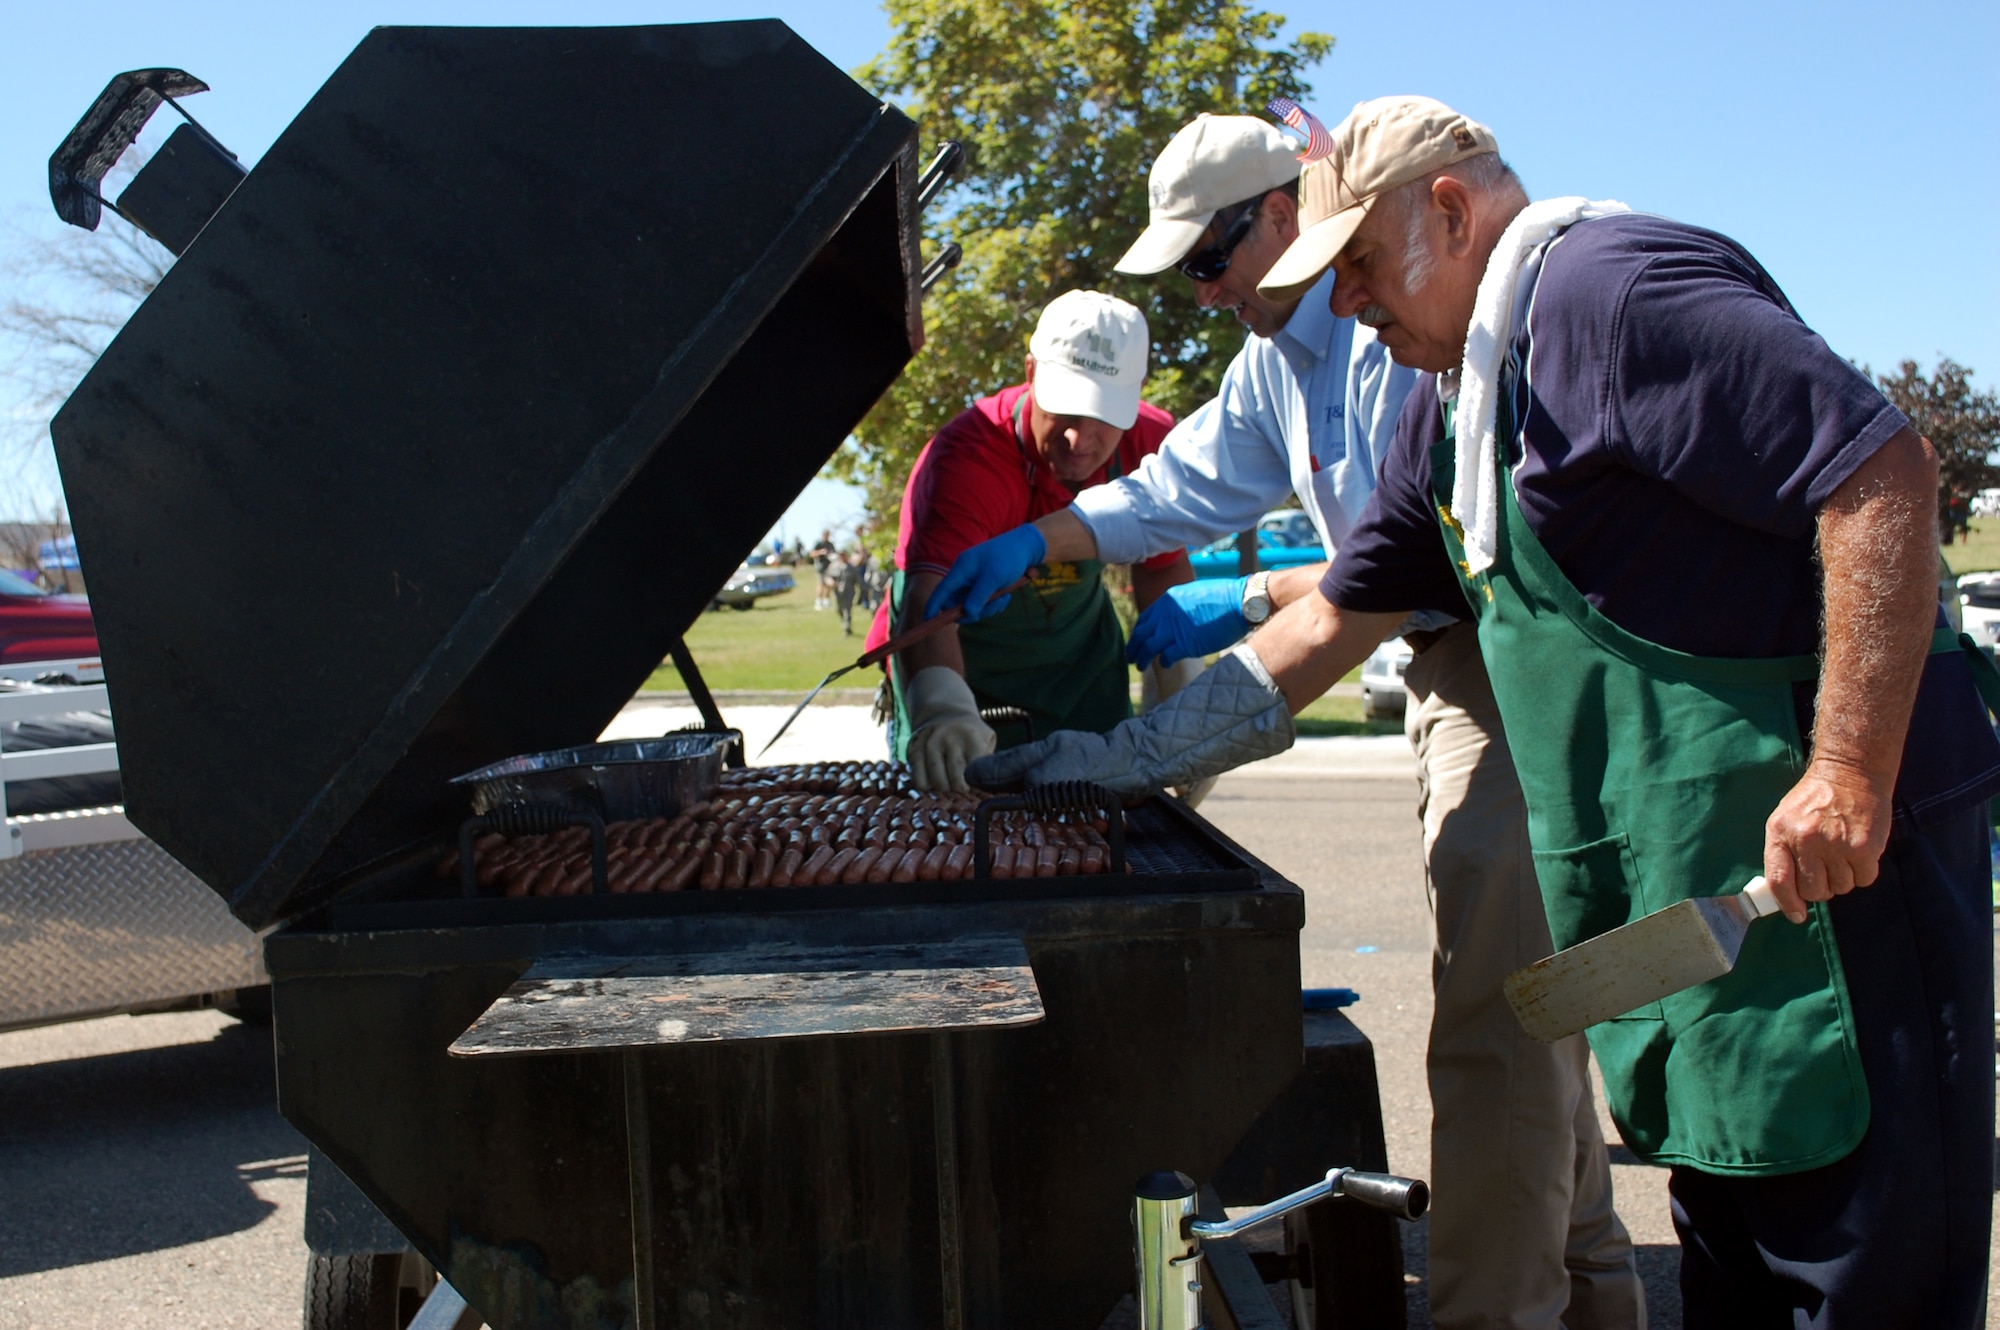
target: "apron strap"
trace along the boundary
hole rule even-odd
[[[1961,633],[1954,634],[1950,627],[1936,629],[1930,654],[1941,654],[1954,649],[1961,650],[1968,662],[1973,681],[1989,713],[2000,718],[2000,667],[1996,667],[1995,660],[1968,635]]]

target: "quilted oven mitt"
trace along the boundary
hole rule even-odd
[[[1124,721],[1106,734],[1062,730],[1044,740],[973,760],[965,769],[968,783],[986,789],[1010,789],[1021,785],[1073,780],[1093,781],[1126,798],[1144,797],[1169,786],[1184,786],[1289,748],[1296,738],[1293,721],[1282,694],[1254,652],[1245,644],[1219,658],[1215,665],[1149,713]]]

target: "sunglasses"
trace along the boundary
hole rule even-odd
[[[1220,240],[1187,256],[1176,266],[1183,275],[1196,282],[1212,282],[1218,280],[1228,269],[1232,252],[1248,234],[1254,222],[1264,195],[1260,195],[1236,206],[1235,215],[1227,222]]]

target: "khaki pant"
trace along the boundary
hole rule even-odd
[[[1613,1210],[1607,1150],[1596,1117],[1583,1035],[1544,1045],[1522,1032],[1501,992],[1502,979],[1514,969],[1546,956],[1553,949],[1527,841],[1524,804],[1472,625],[1457,625],[1415,658],[1407,673],[1406,731],[1416,752],[1434,939],[1435,1010],[1426,1066],[1433,1104],[1429,1286],[1433,1323],[1442,1330],[1496,1327],[1518,1330],[1644,1328],[1645,1308],[1629,1236]]]

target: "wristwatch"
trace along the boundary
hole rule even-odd
[[[1260,571],[1251,575],[1247,580],[1242,602],[1242,614],[1246,621],[1254,626],[1268,620],[1273,608],[1268,589],[1270,572]]]

